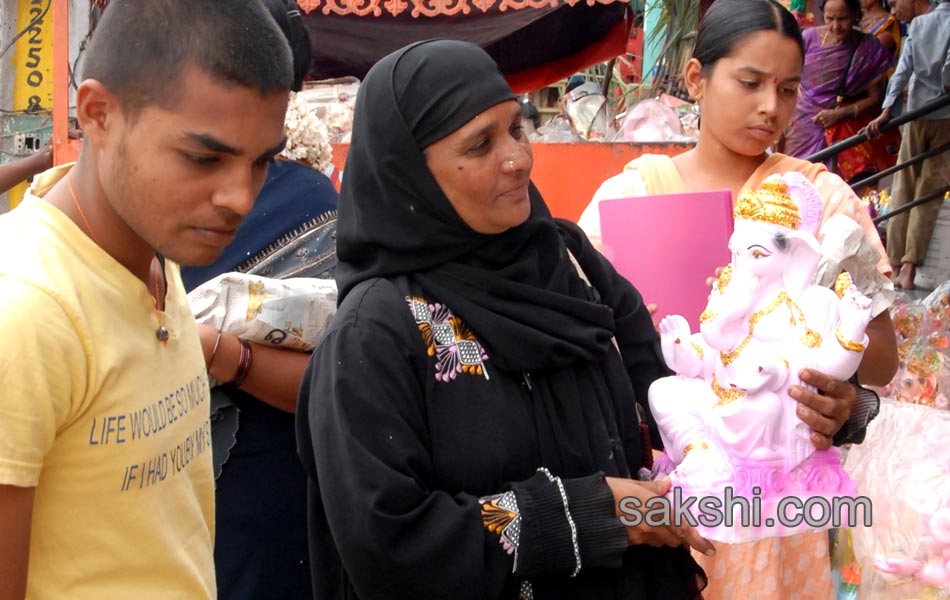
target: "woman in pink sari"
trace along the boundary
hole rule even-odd
[[[861,14],[859,0],[825,0],[819,4],[825,19],[824,25],[804,31],[805,57],[796,112],[786,133],[783,152],[795,157],[805,158],[835,142],[857,133],[879,110],[883,96],[883,78],[893,63],[893,57],[875,37],[853,28]],[[839,154],[837,171],[847,181],[860,174],[879,171],[894,164],[894,157],[886,151],[887,142],[866,143]]]

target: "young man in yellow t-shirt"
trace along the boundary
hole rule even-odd
[[[282,147],[284,114],[292,78],[290,52],[284,37],[257,0],[113,0],[105,11],[85,56],[83,79],[76,92],[76,116],[86,138],[76,166],[61,166],[38,177],[22,205],[0,218],[0,510],[0,598],[212,598],[216,596],[212,554],[214,513],[209,421],[209,394],[203,353],[176,264],[207,264],[215,260],[251,207],[271,161]]]

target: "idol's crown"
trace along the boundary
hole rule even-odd
[[[766,180],[758,190],[744,190],[740,193],[734,209],[734,218],[743,219],[770,223],[794,230],[798,229],[801,223],[801,214],[798,206],[794,199],[788,194],[788,187],[784,182],[776,180]]]

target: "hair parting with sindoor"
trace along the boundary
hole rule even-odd
[[[780,4],[772,0],[717,0],[710,7],[701,21],[693,54],[702,66],[703,75],[707,75],[720,59],[731,55],[737,44],[750,35],[759,31],[774,31],[796,42],[804,55],[804,46],[799,25],[792,14]]]

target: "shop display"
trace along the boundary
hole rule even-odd
[[[895,398],[900,401],[943,409],[950,409],[950,281],[942,284],[923,300],[912,300],[906,295],[900,296],[891,309],[891,316],[897,336],[900,363],[898,371],[891,383],[880,390],[881,395]]]

